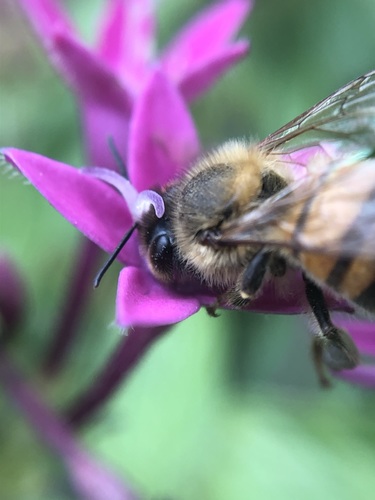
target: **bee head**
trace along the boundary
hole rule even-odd
[[[170,224],[170,220],[168,212],[168,208],[166,205],[166,210],[164,214],[161,218],[157,218],[154,211],[152,209],[144,215],[139,225],[138,232],[142,250],[149,268],[153,275],[158,279],[164,282],[170,282],[174,279],[177,266],[177,258],[173,235]]]

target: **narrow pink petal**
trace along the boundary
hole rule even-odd
[[[99,101],[102,105],[109,102],[113,105],[120,106],[122,113],[129,113],[131,108],[132,102],[131,98],[125,89],[113,73],[99,57],[94,54],[75,38],[63,32],[56,32],[53,39],[53,48],[55,56],[59,60],[60,64],[63,68],[68,80],[81,98]]]
[[[107,97],[107,102],[103,101],[99,102],[94,99],[87,99],[83,98],[81,101],[81,118],[83,122],[84,145],[86,150],[86,156],[88,164],[99,165],[115,171],[119,171],[119,168],[109,146],[109,139],[111,138],[121,158],[126,163],[128,142],[130,112],[120,106],[116,108],[117,96],[108,91]]]
[[[101,58],[85,47],[74,35],[73,30],[69,28],[67,20],[57,8],[56,3],[49,0],[20,0],[23,7],[29,16],[43,40],[52,62],[65,80],[71,85],[81,101],[82,109],[83,128],[85,136],[85,145],[89,163],[95,164],[116,170],[117,166],[107,144],[108,138],[112,137],[121,155],[126,158],[126,146],[128,138],[129,119],[132,105],[132,98],[121,82]]]
[[[114,0],[108,3],[107,10],[101,23],[98,50],[100,56],[129,88],[133,94],[139,93],[140,83],[145,81],[148,71],[148,67],[154,51],[155,29],[155,18],[150,0]]]
[[[51,204],[60,213],[86,236],[108,252],[112,252],[133,222],[121,195],[105,183],[70,166],[30,152],[13,149],[6,149],[1,152],[7,161],[20,171]],[[130,264],[139,264],[139,256],[135,236],[122,251],[119,258],[122,262]]]
[[[337,157],[337,148],[333,143],[323,142],[318,145],[306,147],[288,154],[283,155],[283,160],[289,164],[293,174],[294,180],[297,180],[305,176],[308,171],[306,167],[319,158],[318,162],[326,160],[328,162]]]
[[[170,289],[157,282],[145,271],[139,268],[131,267],[127,267],[122,270],[119,278],[116,307],[116,319],[118,324],[123,327],[136,326],[143,326],[147,327],[173,324],[183,320],[195,313],[199,310],[200,304],[197,298],[180,296],[175,293]]]
[[[249,48],[249,42],[242,41],[231,45],[205,60],[201,60],[194,63],[182,74],[182,78],[176,79],[176,83],[185,99],[190,101],[196,98],[201,94],[208,90],[214,83],[234,65],[247,55]],[[167,67],[164,71],[168,72]]]
[[[332,159],[333,150],[331,150],[329,143],[323,143],[323,141],[320,145],[306,147],[288,154],[284,155],[285,161],[287,161],[303,167],[307,165],[317,157],[321,158],[325,158],[328,160]]]
[[[375,356],[375,322],[349,319],[345,317],[339,317],[335,319],[335,324],[343,328],[349,332],[356,344],[360,352],[364,355]]]
[[[281,281],[275,279],[265,285],[260,296],[249,304],[247,310],[255,312],[279,314],[293,314],[310,313],[311,310],[306,298],[305,285],[300,271],[295,271],[291,270]],[[352,313],[353,309],[345,301],[336,299],[333,295],[325,294],[325,299],[330,310]]]
[[[25,12],[29,20],[32,24],[36,32],[39,36],[43,44],[48,47],[50,39],[51,39],[56,29],[73,34],[74,30],[70,22],[70,21],[59,7],[57,2],[52,0],[19,0],[19,4]]]
[[[172,179],[185,168],[196,156],[199,150],[199,142],[192,118],[182,98],[176,89],[161,72],[155,72],[152,76],[137,102],[132,119],[129,138],[129,177],[138,191],[165,184]]]
[[[219,52],[233,36],[242,24],[253,3],[245,0],[229,0],[217,3],[213,6],[206,9],[183,29],[177,37],[167,48],[163,57],[164,66],[172,78],[178,81],[182,80],[187,71],[193,66],[201,66],[201,62],[209,60],[213,57],[217,57]]]
[[[118,169],[108,146],[108,138],[112,138],[121,156],[126,159],[126,148],[130,116],[132,105],[131,97],[112,72],[101,62],[99,58],[75,39],[63,33],[57,33],[54,37],[52,47],[54,58],[69,84],[73,87],[81,102],[84,127],[85,141],[89,163],[113,169]]]
[[[337,372],[331,372],[336,377],[354,384],[363,386],[370,389],[375,389],[375,365],[367,365],[363,364],[352,370],[344,370]]]

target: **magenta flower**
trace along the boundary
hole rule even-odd
[[[358,349],[361,354],[362,362],[359,366],[351,370],[344,370],[334,373],[336,377],[368,388],[375,389],[375,351],[374,328],[374,323],[353,318],[341,317],[340,316],[334,319],[336,325],[343,328],[350,333]]]
[[[76,95],[80,107],[88,159],[90,164],[116,169],[116,165],[107,145],[108,138],[112,137],[124,159],[127,155],[127,137],[130,117],[135,100],[140,94],[154,68],[159,66],[187,100],[191,100],[204,92],[223,74],[247,53],[249,46],[247,41],[232,42],[231,40],[243,22],[251,6],[251,2],[246,0],[228,0],[214,5],[205,10],[183,29],[158,57],[154,56],[155,32],[155,19],[152,0],[109,0],[98,30],[99,34],[95,48],[89,48],[81,42],[69,19],[60,8],[57,0],[19,0],[20,4],[35,28],[52,62]]]
[[[153,57],[151,49],[154,43],[154,18],[147,0],[109,0],[96,49],[89,49],[80,42],[68,19],[53,0],[20,0],[22,6],[40,37],[53,63],[77,96],[81,111],[88,162],[96,167],[80,170],[35,154],[10,148],[3,151],[5,158],[27,177],[51,204],[90,239],[108,252],[112,252],[142,210],[137,204],[152,204],[162,210],[158,196],[146,192],[157,185],[164,185],[195,158],[199,149],[198,139],[185,102],[203,92],[248,51],[248,42],[229,42],[244,19],[252,3],[244,0],[229,0],[210,7],[188,25],[164,51],[158,60]],[[73,424],[81,423],[107,398],[144,352],[166,329],[166,325],[180,321],[198,310],[201,304],[213,299],[197,293],[184,296],[165,287],[149,275],[135,233],[118,257],[127,266],[120,275],[117,303],[117,318],[120,325],[145,325],[130,331],[87,392],[67,413],[68,420]],[[95,262],[95,253],[87,244],[77,262],[73,281],[44,366],[48,373],[57,371],[73,338],[86,296],[87,278]],[[116,173],[117,164],[106,142],[111,137],[127,165],[132,186]]]
[[[6,160],[22,172],[59,212],[89,238],[108,252],[112,252],[124,235],[142,214],[137,206],[140,200],[154,205],[160,217],[163,212],[162,199],[154,192],[151,200],[149,189],[155,186],[163,186],[177,177],[196,157],[199,151],[199,142],[193,122],[185,103],[177,90],[162,72],[156,71],[150,78],[134,107],[130,128],[128,166],[130,182],[115,172],[100,168],[80,170],[28,152],[12,149],[2,151]],[[119,259],[127,266],[120,273],[116,306],[117,323],[124,327],[134,326],[147,327],[174,324],[197,312],[201,306],[210,306],[214,299],[214,292],[209,293],[198,284],[191,294],[182,293],[156,280],[148,270],[139,248],[137,237],[135,233],[119,255]],[[285,313],[300,313],[304,309],[299,297],[303,296],[303,283],[299,276],[291,275],[291,293],[286,296],[277,292],[273,286],[267,287],[261,297],[251,304],[251,310]],[[315,149],[296,156],[296,167],[315,153]],[[332,299],[332,307],[340,305]]]
[[[247,51],[247,42],[228,43],[245,16],[248,4],[241,0],[231,0],[212,7],[189,25],[162,54],[158,63],[152,57],[150,48],[153,42],[154,22],[147,2],[112,0],[105,15],[97,50],[89,50],[79,42],[68,21],[51,0],[23,0],[22,4],[40,35],[59,70],[74,89],[81,107],[90,167],[80,169],[28,152],[9,148],[2,150],[5,159],[23,174],[60,213],[87,237],[107,252],[113,252],[125,234],[151,205],[158,218],[164,214],[163,200],[158,190],[178,177],[195,159],[200,151],[199,140],[186,103],[207,89],[214,81]],[[122,327],[136,327],[129,336],[135,346],[134,354],[124,342],[108,365],[116,366],[115,370],[108,370],[95,386],[67,416],[71,422],[82,420],[100,400],[107,397],[126,370],[130,369],[142,351],[170,325],[183,320],[198,311],[200,307],[213,305],[216,291],[198,282],[187,291],[166,285],[151,275],[136,230],[118,256],[124,267],[119,276],[116,306],[116,321]],[[300,273],[290,273],[290,293],[284,294],[270,283],[250,306],[255,311],[292,314],[304,312],[304,285]],[[296,176],[303,175],[305,165],[316,152],[316,147],[289,156],[290,165]],[[129,181],[117,172],[107,144],[108,136],[113,138],[127,166]],[[330,309],[352,311],[346,304],[329,298]],[[128,358],[124,364],[124,352]]]
[[[184,102],[175,88],[161,72],[156,72],[149,80],[134,109],[129,138],[129,176],[134,186],[124,187],[125,179],[118,174],[105,169],[81,170],[32,153],[8,148],[3,151],[6,160],[20,170],[62,215],[93,241],[108,252],[112,252],[131,225],[135,216],[135,203],[139,198],[136,193],[164,183],[173,178],[195,158],[199,150],[199,144],[193,122]],[[135,234],[118,257],[127,267],[120,274],[117,303],[117,321],[122,326],[136,325],[147,326],[164,325],[177,322],[196,312],[200,306],[200,299],[194,296],[186,297],[178,295],[156,281],[145,268],[139,250]],[[108,182],[103,182],[95,178],[100,176]],[[164,109],[170,110],[167,117]],[[114,190],[108,183],[116,185]]]

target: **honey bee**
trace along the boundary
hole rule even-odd
[[[193,281],[217,291],[217,307],[224,305],[242,308],[259,295],[268,280],[282,280],[289,268],[302,271],[307,301],[318,326],[313,343],[314,360],[322,384],[328,384],[323,365],[335,370],[350,369],[359,364],[359,353],[349,334],[332,323],[324,295],[326,291],[345,299],[357,310],[375,314],[375,255],[374,246],[375,224],[375,152],[375,70],[349,83],[257,144],[243,141],[230,141],[198,160],[186,173],[160,190],[165,203],[165,215],[159,220],[151,210],[136,226],[152,274],[159,280],[182,289]],[[301,170],[304,174],[297,177],[292,171],[293,153],[315,146],[318,152]],[[318,154],[327,144],[330,154]]]

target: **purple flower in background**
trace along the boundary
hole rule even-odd
[[[127,155],[127,140],[129,123],[134,103],[155,67],[159,67],[180,91],[185,98],[190,100],[200,95],[247,53],[249,46],[247,41],[231,41],[250,10],[251,2],[244,0],[230,0],[215,4],[204,11],[188,24],[163,51],[158,57],[154,55],[155,33],[155,18],[152,0],[109,0],[100,22],[98,39],[95,47],[89,48],[80,40],[70,20],[61,9],[57,0],[18,0],[41,40],[52,62],[75,93],[80,107],[88,159],[90,164],[116,169],[116,165],[107,145],[108,138],[112,137],[124,159]]]

